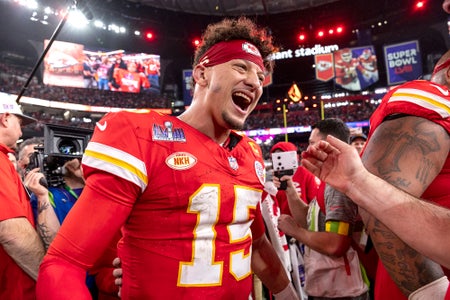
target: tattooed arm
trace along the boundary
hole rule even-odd
[[[45,250],[47,250],[50,244],[53,240],[60,227],[60,223],[52,206],[51,206],[48,194],[48,189],[41,185],[39,181],[44,175],[38,172],[38,169],[30,171],[25,178],[24,183],[27,187],[32,192],[36,195],[37,201],[37,206],[36,227],[39,234],[44,244]]]
[[[449,147],[449,140],[447,132],[439,125],[422,118],[408,116],[383,122],[377,129],[368,143],[362,158],[364,164],[371,173],[384,179],[395,186],[416,197],[420,197],[439,173],[448,155]],[[444,275],[441,267],[411,248],[401,240],[386,226],[366,211],[361,209],[361,214],[381,260],[392,278],[404,294],[408,295],[422,286],[434,281]],[[404,222],[402,215],[398,215],[398,222]],[[427,237],[417,236],[419,240]],[[385,201],[389,201],[388,197]]]

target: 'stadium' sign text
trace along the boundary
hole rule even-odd
[[[317,43],[314,47],[310,48],[299,48],[294,50],[290,49],[278,52],[275,53],[271,55],[271,59],[276,60],[280,60],[296,58],[308,56],[312,56],[320,54],[324,54],[331,53],[340,49],[338,45],[329,45],[323,46]]]

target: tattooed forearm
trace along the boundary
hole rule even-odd
[[[50,205],[49,203],[39,203],[38,208],[38,214],[40,214],[51,206]]]
[[[366,216],[365,220],[368,232],[374,242],[375,248],[386,269],[394,281],[403,293],[407,296],[422,286],[435,280],[443,276],[443,272],[440,266],[421,255],[404,243],[394,234],[378,220],[371,216]]]
[[[53,240],[55,236],[49,228],[43,223],[39,223],[37,227],[38,232],[43,242],[46,252],[50,244]]]
[[[53,240],[55,238],[56,232],[54,228],[52,229],[48,224],[48,217],[47,212],[51,209],[53,213],[53,209],[50,204],[51,203],[45,202],[43,203],[39,202],[38,207],[37,230],[43,242],[46,251]]]

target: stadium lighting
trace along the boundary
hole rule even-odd
[[[89,22],[88,21],[84,14],[80,11],[78,10],[74,10],[69,12],[69,15],[67,20],[70,25],[76,28],[83,28],[87,26]]]
[[[100,20],[96,20],[95,22],[94,20],[94,26],[97,28],[106,29],[106,28],[105,24],[101,21]]]
[[[35,10],[38,9],[39,6],[37,1],[35,0],[19,0],[18,3],[19,4],[28,8],[29,9]]]
[[[193,43],[194,46],[197,47],[200,45],[200,39],[196,38],[195,38],[192,43]]]
[[[298,35],[298,40],[301,41],[305,41],[306,39],[306,35],[303,33],[302,33]]]
[[[145,36],[146,40],[151,41],[153,41],[155,36],[154,37],[154,33],[150,31],[147,31],[145,34]]]
[[[417,1],[415,5],[416,10],[417,9],[421,9],[424,8],[425,4],[425,1]]]

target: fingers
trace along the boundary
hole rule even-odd
[[[119,257],[116,257],[113,261],[112,263],[115,268],[112,273],[115,279],[115,285],[119,287],[119,297],[120,295],[120,288],[122,285],[122,279],[123,271],[121,267],[121,262]]]
[[[35,169],[29,171],[26,175],[24,179],[24,184],[27,186],[33,186],[39,183],[39,180],[45,175],[39,172],[39,168],[35,168]]]
[[[310,159],[313,160],[315,159],[311,158],[307,158],[305,159],[301,159],[301,163],[304,168],[305,166],[305,168],[316,176],[319,177],[320,173],[320,168],[313,163]],[[318,162],[319,161],[315,160],[315,163],[318,164]]]
[[[116,257],[113,261],[112,263],[114,267],[119,268],[121,265],[121,261],[119,257]]]
[[[326,151],[328,153],[337,152],[341,152],[346,149],[351,147],[348,143],[344,142],[333,136],[329,135],[328,134],[326,141],[329,143],[327,147],[327,150],[323,150]]]

